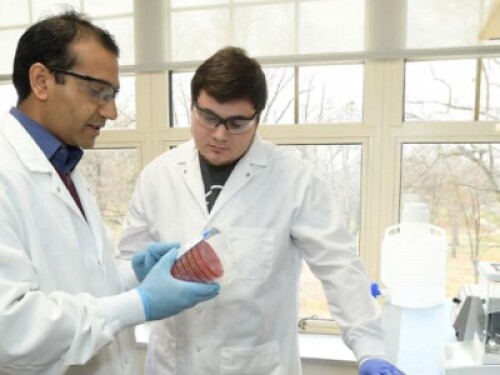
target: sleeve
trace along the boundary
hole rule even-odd
[[[381,323],[381,314],[380,307],[370,293],[370,283],[364,268],[356,253],[353,238],[342,224],[339,217],[338,208],[334,207],[334,201],[331,188],[318,174],[312,174],[300,197],[293,221],[291,233],[292,239],[301,252],[311,270],[321,282],[325,292],[331,314],[341,328],[344,342],[353,350],[358,362],[368,357],[385,357],[384,335]]]
[[[74,295],[61,291],[46,293],[40,290],[36,271],[33,267],[29,254],[29,241],[25,228],[21,223],[21,215],[29,215],[29,212],[20,213],[13,205],[13,198],[8,196],[5,190],[0,186],[0,348],[0,373],[5,375],[16,374],[64,374],[70,365],[84,364],[90,359],[104,346],[114,340],[114,335],[124,327],[144,322],[145,318],[139,295],[135,290],[110,297],[100,298],[84,293]]]

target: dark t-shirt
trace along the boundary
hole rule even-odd
[[[238,160],[230,164],[222,166],[218,166],[212,165],[204,158],[200,155],[199,157],[200,167],[205,188],[205,197],[208,210],[210,212],[223,187],[238,161]]]

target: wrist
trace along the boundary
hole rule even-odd
[[[147,294],[141,287],[137,287],[136,290],[139,295],[140,296],[144,311],[146,321],[149,321],[151,317],[151,306],[148,295]]]
[[[140,295],[134,290],[130,290],[130,291],[107,297],[102,297],[97,300],[97,313],[106,320],[106,324],[110,326],[114,334],[126,327],[144,323],[145,319],[145,315],[143,306]]]

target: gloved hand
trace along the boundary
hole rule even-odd
[[[377,358],[371,358],[373,359],[368,359],[362,363],[359,369],[359,375],[404,375],[404,373],[398,369],[391,363],[385,360]]]
[[[180,247],[180,243],[178,241],[165,243],[157,242],[151,244],[147,246],[145,250],[137,253],[132,257],[132,267],[139,282],[142,282],[146,276],[152,268],[159,260],[162,256],[168,252],[173,248]]]
[[[198,303],[212,298],[219,294],[220,286],[218,283],[211,283],[207,284],[188,282],[176,279],[171,274],[171,269],[176,259],[177,253],[177,249],[172,249],[157,262],[146,276],[144,280],[136,289],[139,293],[143,304],[147,321],[163,319],[179,313],[184,310],[194,306]]]

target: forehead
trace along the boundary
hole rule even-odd
[[[119,86],[119,68],[117,56],[112,52],[105,48],[96,40],[92,38],[87,38],[76,41],[71,48],[76,59],[76,63],[72,69],[77,71],[109,82],[115,86]]]
[[[206,109],[208,109],[222,117],[239,116],[249,117],[253,115],[255,111],[253,104],[249,100],[245,99],[239,99],[227,102],[221,103],[212,97],[202,90],[196,101],[199,107]]]

